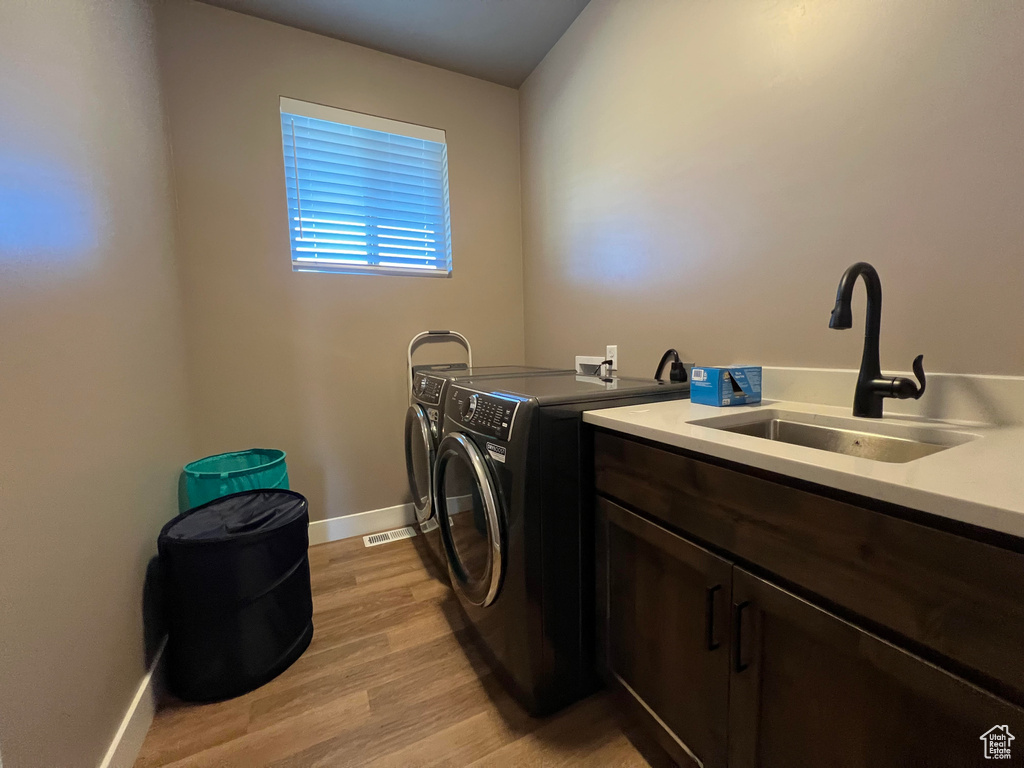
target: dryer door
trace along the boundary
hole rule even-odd
[[[414,403],[407,411],[405,430],[405,450],[408,478],[417,520],[421,524],[427,522],[433,514],[432,493],[432,476],[435,458],[435,441],[434,428],[424,407]]]
[[[504,569],[503,525],[497,488],[479,449],[466,435],[455,432],[444,437],[438,449],[434,477],[434,495],[440,528],[454,587],[467,601],[482,607],[492,604],[498,594]]]

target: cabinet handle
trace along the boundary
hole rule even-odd
[[[749,667],[749,664],[743,661],[743,618],[745,609],[750,605],[749,601],[745,601],[734,605],[735,644],[734,653],[734,668],[737,673],[741,673]]]
[[[714,651],[720,647],[720,642],[716,640],[715,625],[715,606],[716,594],[721,588],[720,584],[706,588],[706,625],[705,629],[706,643],[706,647],[708,651]]]

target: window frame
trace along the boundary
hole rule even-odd
[[[279,124],[281,135],[284,166],[289,252],[293,272],[450,278],[453,273],[453,254],[446,131],[441,129],[304,101],[282,96],[280,100],[280,115],[293,115],[440,144],[444,145],[441,179],[443,212],[442,219],[444,253],[437,259],[441,264],[440,268],[374,264],[333,264],[323,258],[297,256],[292,232],[295,213],[301,213],[301,191],[295,195],[295,209],[289,185],[289,164],[293,163],[292,167],[297,186],[299,174],[297,151],[292,133],[293,148],[290,156],[286,145],[287,137],[282,120]]]

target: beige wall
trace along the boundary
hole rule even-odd
[[[93,768],[99,763],[145,671],[141,610],[144,574],[160,525],[176,511],[177,474],[188,451],[184,356],[177,279],[173,259],[173,217],[151,23],[145,4],[131,0],[59,3],[6,0],[0,4],[0,739],[5,768]]]
[[[623,372],[650,375],[661,351],[671,345],[696,361],[856,368],[863,337],[863,288],[857,289],[855,330],[842,334],[826,328],[839,276],[852,261],[870,260],[881,272],[885,297],[882,330],[882,367],[906,371],[918,352],[932,371],[1024,374],[1024,324],[1018,312],[1024,288],[1024,3],[959,1],[922,2],[593,0],[525,84],[521,93],[527,359],[534,364],[566,364],[574,353],[600,354],[606,343],[618,343]]]
[[[478,363],[523,362],[523,335],[517,91],[207,5],[171,0],[162,7],[160,19],[162,68],[172,138],[198,451],[203,454],[263,445],[287,450],[292,487],[309,496],[313,520],[397,505],[408,500],[403,448],[406,345],[415,332],[440,326],[461,330],[471,338]],[[453,279],[291,273],[279,114],[281,95],[447,130],[454,268]]]

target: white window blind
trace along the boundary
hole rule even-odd
[[[281,120],[293,270],[358,274],[387,274],[450,277],[452,267],[446,142],[444,131],[284,98],[281,99]]]

